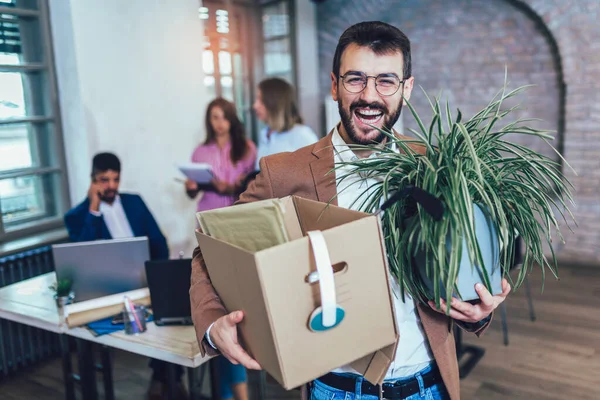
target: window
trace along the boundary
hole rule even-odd
[[[292,4],[287,0],[281,0],[268,2],[262,6],[262,21],[263,43],[264,60],[263,61],[265,77],[279,77],[285,79],[290,83],[295,84],[295,73],[293,60],[293,56],[294,51],[293,47]]]
[[[252,99],[250,95],[251,71],[249,58],[252,47],[252,40],[249,34],[248,8],[241,5],[236,5],[226,1],[215,0],[203,1],[203,6],[199,10],[199,17],[203,20],[205,33],[203,57],[204,83],[207,90],[209,101],[217,97],[222,97],[234,103],[242,121],[249,133],[252,119],[251,112]]]
[[[67,187],[54,73],[50,41],[47,0],[0,0],[0,221],[0,242],[61,226],[63,214],[67,205],[66,200]]]

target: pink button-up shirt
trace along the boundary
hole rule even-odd
[[[191,158],[192,162],[201,163],[207,163],[211,165],[215,178],[230,184],[235,183],[241,175],[246,175],[253,171],[257,153],[255,144],[251,140],[247,140],[248,146],[248,150],[246,156],[235,164],[232,161],[230,156],[231,148],[231,144],[229,143],[221,149],[214,143],[207,144],[198,146],[194,151]],[[198,202],[197,207],[197,211],[204,211],[233,205],[236,198],[230,195],[222,195],[215,192],[206,192]]]

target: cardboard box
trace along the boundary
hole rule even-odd
[[[381,383],[394,356],[398,334],[396,326],[384,247],[378,217],[293,196],[280,199],[289,242],[256,252],[248,251],[196,231],[196,235],[214,287],[228,310],[243,310],[246,316],[240,326],[243,345],[262,367],[286,389],[292,389],[321,376],[340,366],[350,364],[371,383]],[[311,243],[305,235],[310,231],[322,231],[333,268],[337,302],[345,311],[345,317],[338,325],[328,330],[316,332],[308,328],[309,318],[322,301],[318,283],[309,283],[309,274],[316,269]]]

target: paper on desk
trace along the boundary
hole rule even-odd
[[[146,306],[150,304],[150,296],[148,288],[143,288],[134,290],[74,303],[65,306],[66,323],[70,328],[82,325],[117,314],[123,310],[123,296],[127,296],[137,304]]]
[[[206,163],[185,163],[177,165],[177,168],[188,178],[195,182],[203,184],[209,183],[213,179],[212,166]]]
[[[266,200],[196,213],[202,232],[210,236],[234,245],[249,251],[255,252],[287,242],[288,236],[285,226],[283,214],[283,204],[279,199]]]

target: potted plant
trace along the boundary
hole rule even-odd
[[[535,262],[557,276],[556,258],[551,246],[553,230],[562,241],[556,214],[574,220],[567,203],[573,204],[570,182],[562,175],[560,163],[531,149],[508,140],[507,135],[531,135],[547,143],[553,139],[549,131],[538,130],[527,125],[528,120],[517,120],[498,128],[499,122],[519,106],[502,109],[503,102],[523,91],[525,86],[506,93],[506,87],[484,108],[466,121],[459,109],[454,119],[447,103],[443,112],[438,98],[429,101],[433,111],[432,121],[426,126],[410,103],[406,102],[418,125],[414,140],[401,140],[390,131],[383,131],[388,137],[387,145],[355,145],[354,149],[374,151],[371,157],[344,163],[347,172],[337,179],[342,179],[356,173],[373,180],[357,208],[367,212],[377,212],[383,204],[382,226],[391,273],[398,278],[402,296],[407,292],[414,298],[425,303],[433,298],[440,307],[440,298],[445,298],[449,307],[452,295],[466,301],[479,299],[473,289],[476,282],[482,282],[494,294],[501,292],[501,279],[506,276],[514,287],[519,287]],[[525,250],[523,265],[515,282],[508,274],[514,256],[513,243],[520,236]],[[549,261],[543,252],[546,243],[553,254]],[[567,167],[567,162],[554,150]]]
[[[48,287],[55,293],[53,297],[56,301],[57,306],[59,309],[64,307],[66,305],[71,303],[74,298],[74,294],[72,290],[72,281],[69,279],[61,279],[56,281],[53,285]]]

